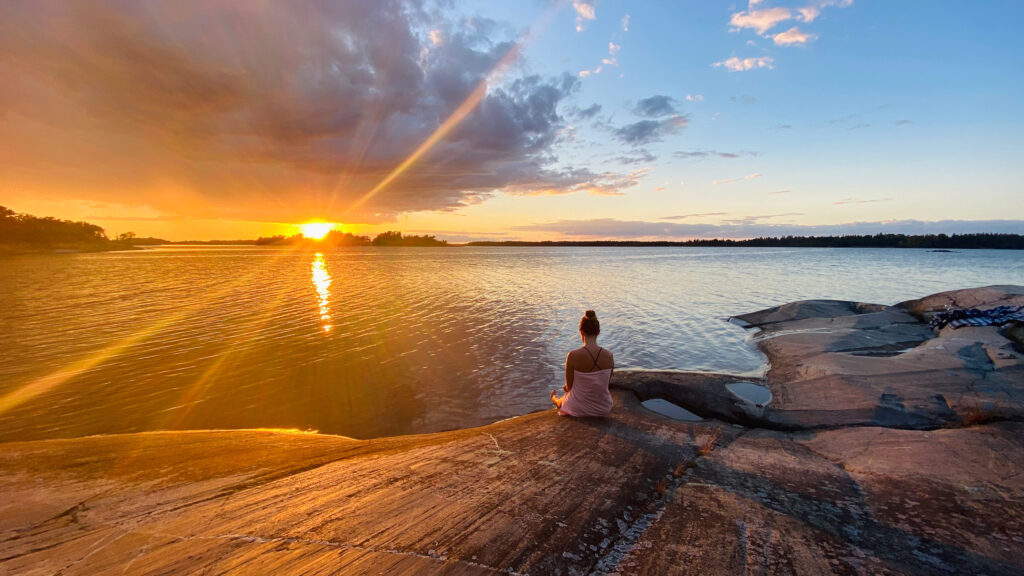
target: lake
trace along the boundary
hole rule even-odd
[[[294,428],[363,438],[474,426],[549,407],[548,391],[561,386],[564,355],[579,344],[577,325],[584,308],[595,308],[602,323],[600,343],[614,351],[618,369],[701,370],[759,376],[766,364],[743,329],[725,320],[730,316],[800,299],[829,298],[890,304],[936,292],[992,284],[1024,284],[1024,251],[977,250],[948,253],[901,249],[456,247],[446,248],[343,248],[322,252],[283,248],[170,246],[131,252],[7,257],[0,261],[0,441],[170,429],[247,428]]]

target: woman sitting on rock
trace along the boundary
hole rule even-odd
[[[584,345],[568,353],[565,365],[565,393],[560,399],[553,389],[550,396],[557,408],[560,415],[581,416],[604,416],[612,409],[612,400],[609,390],[609,383],[614,367],[614,361],[612,352],[597,345],[597,338],[600,332],[600,325],[594,310],[587,310],[580,322],[579,331]]]

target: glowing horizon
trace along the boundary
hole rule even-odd
[[[420,18],[389,5],[336,3],[299,12],[284,3],[250,7],[243,18],[228,0],[208,0],[206,10],[187,15],[177,3],[116,4],[101,0],[82,9],[13,2],[0,23],[5,80],[0,139],[8,153],[0,177],[4,205],[20,213],[96,223],[113,236],[126,232],[172,240],[229,240],[293,234],[296,226],[313,218],[346,223],[346,231],[371,234],[392,230],[453,240],[662,239],[885,233],[1024,232],[1015,156],[1024,136],[1020,78],[1000,72],[1022,59],[1009,30],[968,27],[950,12],[936,11],[909,22],[894,4],[847,1],[766,0],[725,8],[713,4],[556,2],[516,9],[477,0],[460,0]]]

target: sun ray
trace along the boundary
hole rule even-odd
[[[413,165],[438,142],[446,136],[473,111],[486,95],[488,86],[498,81],[519,57],[529,40],[546,27],[559,7],[559,3],[552,2],[540,19],[538,24],[522,36],[499,61],[490,72],[444,122],[405,159],[370,190],[355,200],[343,213],[347,214],[360,207],[379,193]]]
[[[130,335],[100,349],[95,352],[14,389],[0,397],[0,416],[24,403],[44,394],[94,368],[116,357],[133,346],[158,333],[169,326],[203,310],[207,302],[212,301],[240,286],[246,285],[252,276],[258,274],[260,270],[254,269],[249,274],[236,276],[233,282],[229,282],[222,289],[208,293],[206,298],[191,307],[179,310]]]

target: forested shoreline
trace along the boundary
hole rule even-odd
[[[684,241],[641,241],[619,240],[585,241],[487,241],[468,242],[468,246],[505,246],[528,247],[558,246],[571,247],[779,247],[831,247],[835,248],[858,247],[922,248],[933,249],[1024,249],[1024,234],[996,234],[978,233],[974,234],[952,234],[917,235],[889,234],[834,236],[800,236],[766,237],[736,240],[732,239],[696,239]]]

